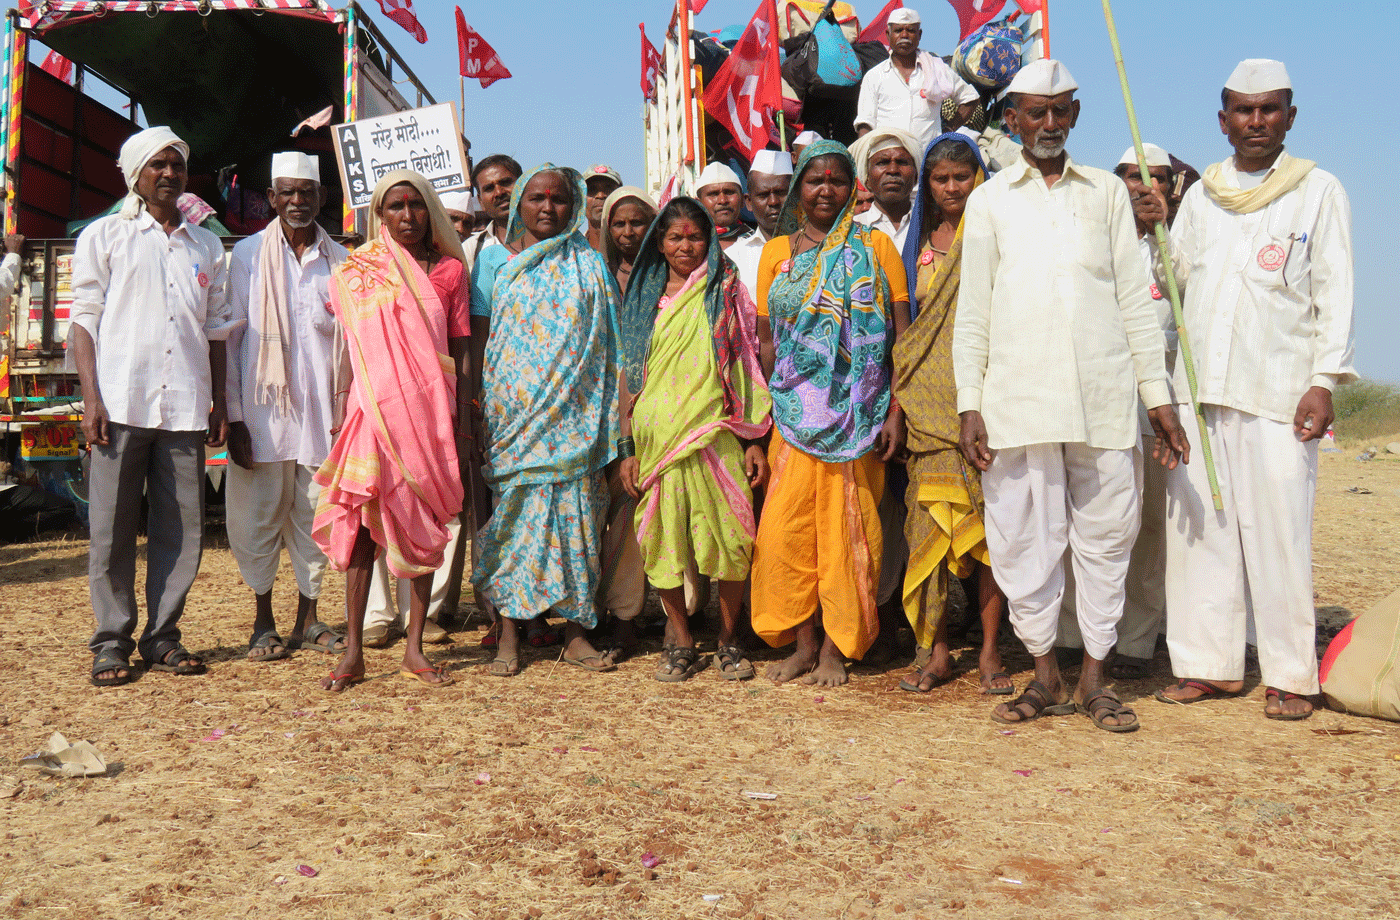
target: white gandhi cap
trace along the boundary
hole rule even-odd
[[[791,156],[785,152],[763,149],[754,154],[750,172],[776,176],[791,176],[793,171]]]
[[[471,197],[470,193],[464,191],[445,192],[439,196],[445,210],[468,214],[472,213]]]
[[[1245,95],[1255,95],[1280,90],[1292,90],[1292,84],[1285,66],[1282,62],[1268,59],[1248,59],[1241,62],[1234,70],[1224,85],[1225,89]]]
[[[919,13],[914,9],[906,7],[902,7],[893,11],[887,21],[889,25],[898,25],[921,24],[921,19]]]
[[[742,188],[742,183],[739,176],[728,166],[719,162],[712,162],[707,165],[698,178],[696,186],[697,191],[711,185],[731,183]]]
[[[823,139],[817,132],[810,130],[805,130],[797,135],[793,142],[794,146],[806,146]]]
[[[271,179],[282,178],[296,180],[309,180],[320,183],[319,162],[317,158],[298,151],[273,153],[271,171]]]
[[[1170,157],[1167,151],[1157,145],[1149,143],[1142,143],[1148,167],[1171,167]],[[1117,165],[1137,165],[1137,160],[1135,148],[1129,147],[1124,153]]]
[[[1040,59],[1022,67],[1007,88],[1005,92],[1045,96],[1053,96],[1079,89],[1078,85],[1067,68],[1057,60],[1049,59]]]

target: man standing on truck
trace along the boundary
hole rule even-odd
[[[943,60],[918,48],[922,35],[920,15],[915,10],[906,7],[895,10],[890,16],[887,27],[890,57],[867,71],[861,82],[854,125],[860,136],[876,128],[897,128],[915,136],[921,154],[942,130],[941,108],[944,101],[966,85]]]
[[[224,341],[237,325],[228,308],[223,244],[215,234],[187,222],[176,204],[186,185],[189,146],[167,127],[151,127],[132,136],[121,146],[119,165],[129,191],[118,213],[94,220],[78,238],[73,261],[71,345],[84,396],[83,432],[92,452],[89,480],[90,520],[89,587],[97,628],[89,643],[94,656],[91,679],[95,686],[123,685],[134,678],[129,655],[136,648],[149,668],[184,674],[204,674],[205,663],[182,646],[179,621],[201,560],[204,513],[204,448],[222,445],[227,437]],[[143,491],[149,500],[146,594],[148,622],[138,642],[132,638],[138,617],[135,590],[136,535]]]
[[[268,200],[277,217],[267,228],[235,245],[228,284],[232,319],[246,321],[246,327],[235,331],[228,339],[227,399],[229,423],[226,518],[229,544],[244,581],[255,592],[255,616],[247,659],[255,662],[288,658],[289,650],[302,647],[326,653],[342,652],[345,642],[317,618],[317,606],[327,559],[310,534],[321,489],[311,477],[328,456],[332,443],[336,323],[329,309],[330,278],[347,253],[315,222],[325,198],[316,157],[299,152],[274,153]],[[286,642],[277,634],[271,594],[283,545],[288,549],[299,591],[296,621]]]
[[[1215,511],[1207,475],[1195,465],[1167,476],[1167,637],[1176,684],[1157,692],[1163,702],[1193,703],[1237,695],[1243,690],[1247,628],[1252,613],[1268,719],[1299,720],[1310,717],[1319,688],[1312,572],[1312,526],[1320,441],[1334,420],[1332,390],[1356,377],[1353,365],[1353,272],[1349,199],[1336,177],[1285,151],[1285,139],[1297,113],[1289,74],[1282,62],[1258,59],[1242,61],[1223,85],[1218,122],[1235,154],[1208,169],[1184,197],[1170,237],[1172,263],[1184,295],[1184,324],[1193,348],[1198,400],[1205,415],[1224,511]],[[1155,192],[1139,201],[1138,217],[1148,224],[1167,219],[1166,202]],[[1178,402],[1187,394],[1186,369],[1179,356],[1174,381]],[[1193,450],[1200,449],[1197,425],[1186,428]]]

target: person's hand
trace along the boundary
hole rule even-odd
[[[979,411],[971,410],[961,414],[959,446],[964,458],[978,470],[984,473],[990,466],[994,456],[988,445],[988,437],[983,418]]]
[[[1335,419],[1332,394],[1326,387],[1314,386],[1307,391],[1299,402],[1294,419],[1294,431],[1303,443],[1324,437]]]
[[[1132,204],[1134,215],[1139,221],[1148,226],[1152,226],[1158,223],[1165,223],[1168,212],[1167,204],[1163,195],[1153,186],[1144,191],[1132,196]]]
[[[892,408],[878,434],[874,446],[882,462],[890,462],[903,451],[906,438],[906,430],[903,412],[897,408]]]
[[[209,415],[206,443],[207,447],[218,447],[223,445],[228,438],[229,426],[227,419],[226,407],[222,401],[218,400],[214,404]]]
[[[640,466],[638,458],[634,457],[622,458],[619,468],[619,475],[624,488],[633,499],[641,499],[641,492],[639,480]]]
[[[89,446],[106,446],[110,445],[109,417],[103,401],[99,398],[86,400],[84,412],[80,427]]]
[[[1148,414],[1156,436],[1154,443],[1153,458],[1169,469],[1175,469],[1178,463],[1189,463],[1190,447],[1186,434],[1173,407],[1168,404],[1148,410]]]
[[[228,447],[229,459],[242,468],[249,470],[253,470],[253,465],[251,433],[244,422],[239,421],[229,423],[228,430]]]
[[[22,255],[26,240],[25,236],[17,233],[5,234],[4,243],[6,253]]]
[[[766,485],[769,477],[769,468],[763,448],[757,444],[746,447],[744,454],[744,466],[748,482],[751,488],[756,489],[761,488]]]

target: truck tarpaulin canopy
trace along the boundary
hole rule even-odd
[[[256,0],[92,3],[57,0],[49,3],[27,4],[24,10],[45,45],[90,69],[137,100],[148,124],[167,124],[192,146],[192,157],[216,168],[284,144],[292,128],[308,116],[343,99],[343,38],[332,9],[313,0],[259,0],[265,12],[255,12]],[[201,9],[227,11],[215,16],[202,15]]]

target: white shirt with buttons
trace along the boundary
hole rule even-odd
[[[209,342],[223,340],[241,324],[230,317],[225,287],[227,274],[222,241],[210,231],[184,222],[169,235],[143,208],[134,220],[111,214],[92,223],[78,237],[73,263],[71,324],[84,328],[95,342],[97,382],[111,422],[123,425],[173,431],[206,430],[212,402]]]

